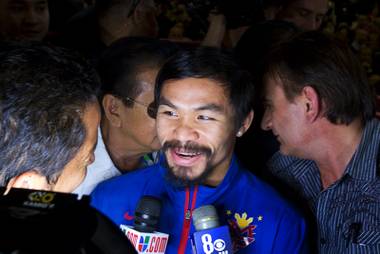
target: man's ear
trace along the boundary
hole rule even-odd
[[[26,172],[25,172],[20,175],[13,178],[9,181],[7,185],[7,189],[5,193],[8,193],[11,188],[22,188],[26,189],[47,190],[51,190],[51,186],[48,182],[46,177],[38,173],[38,172],[34,170],[30,170]]]
[[[121,100],[114,96],[110,94],[105,94],[102,100],[102,104],[104,112],[105,117],[107,118],[110,124],[116,127],[121,127],[122,122],[120,116],[120,111],[121,105],[123,102]]]
[[[313,87],[309,86],[305,86],[302,90],[303,101],[304,105],[304,109],[307,120],[312,122],[316,120],[319,115],[321,110],[321,106],[319,101],[319,97],[317,92]]]
[[[238,130],[236,134],[237,137],[241,137],[249,128],[253,120],[254,116],[254,112],[255,111],[251,110],[244,120],[241,126]]]

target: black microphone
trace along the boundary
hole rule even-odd
[[[143,196],[139,201],[139,202],[135,210],[135,212],[134,229],[135,229],[140,232],[144,232],[151,233],[157,230],[158,223],[160,215],[161,206],[161,202],[158,198],[151,196]]]
[[[63,253],[108,254],[137,253],[130,242],[115,224],[103,215],[89,205],[90,196],[83,196],[79,200],[77,195],[73,194],[52,192],[48,191],[12,188],[7,195],[3,195],[5,188],[0,188],[0,253],[14,253],[15,250],[19,253]]]
[[[125,225],[120,225],[120,227],[125,234],[134,246],[138,253],[147,253],[164,254],[165,252],[169,236],[168,234],[157,232],[160,214],[161,206],[161,202],[158,198],[151,196],[143,196],[139,201],[135,210],[134,216],[135,216],[133,227]]]

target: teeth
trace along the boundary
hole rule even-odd
[[[181,156],[189,157],[193,157],[202,154],[198,152],[189,152],[178,150],[175,152]]]
[[[178,154],[182,156],[191,157],[196,156],[196,154],[184,153],[180,153]]]

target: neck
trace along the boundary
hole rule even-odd
[[[336,125],[326,122],[324,126],[320,126],[319,134],[324,133],[316,137],[315,151],[315,155],[313,159],[317,164],[320,172],[323,189],[326,189],[342,177],[351,159],[360,143],[363,131],[361,120],[357,119],[348,125]]]
[[[113,129],[109,125],[106,121],[102,121],[101,128],[102,135],[104,143],[110,157],[114,164],[119,170],[123,172],[127,172],[135,169],[140,166],[140,160],[144,153],[140,153],[132,150],[128,146],[129,142],[125,138],[121,138],[117,131]]]

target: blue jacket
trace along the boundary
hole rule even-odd
[[[229,169],[224,179],[220,185],[214,188],[205,186],[186,188],[175,187],[165,180],[165,174],[166,170],[161,163],[117,177],[102,183],[92,192],[92,205],[106,215],[118,225],[132,225],[134,211],[141,196],[148,195],[159,197],[162,202],[162,206],[158,231],[169,234],[169,240],[166,253],[180,253],[179,246],[185,249],[188,254],[192,253],[190,238],[195,231],[191,219],[185,219],[185,212],[192,207],[196,208],[205,205],[212,204],[217,208],[222,225],[229,224],[232,234],[232,239],[234,243],[234,248],[239,254],[248,253],[303,253],[305,248],[305,223],[301,216],[269,186],[247,171],[240,168],[235,158],[233,158]],[[250,243],[247,247],[242,240],[242,236]]]

